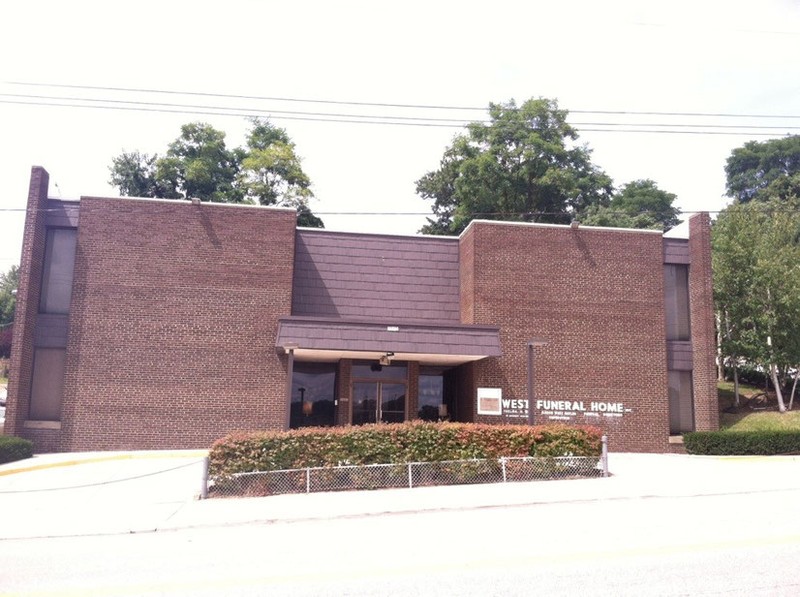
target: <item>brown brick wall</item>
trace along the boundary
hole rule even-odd
[[[352,377],[352,359],[340,359],[337,379],[337,388],[338,406],[336,410],[336,425],[349,425],[352,420],[352,387],[351,383]]]
[[[689,220],[689,250],[690,256],[689,277],[690,315],[693,355],[693,388],[695,412],[695,427],[697,431],[717,430],[719,425],[719,415],[716,382],[716,370],[714,358],[716,353],[716,345],[711,264],[710,219],[707,213],[693,215]]]
[[[67,363],[62,416],[62,450],[144,449],[205,447],[218,437],[237,429],[284,428],[286,366],[287,356],[276,354],[275,343],[278,318],[290,314],[295,223],[294,211],[146,200],[82,198],[67,353]]]
[[[461,323],[476,323],[474,310],[475,288],[475,236],[474,227],[470,227],[462,234],[459,244],[459,278]]]
[[[406,404],[407,420],[413,420],[418,418],[419,402],[419,371],[420,369],[419,362],[413,361],[407,363],[407,381]]]
[[[577,416],[573,422],[598,424],[608,433],[612,451],[668,451],[668,405],[663,296],[663,257],[662,236],[654,233],[581,228],[497,224],[474,222],[464,239],[474,243],[472,296],[462,300],[462,305],[473,304],[473,317],[464,323],[500,324],[503,356],[475,363],[475,387],[502,387],[504,398],[527,398],[527,341],[536,337],[546,340],[549,345],[536,349],[535,385],[536,399],[583,401],[588,408],[590,401],[621,403],[632,410],[620,418]],[[503,422],[488,416],[474,419],[483,422]],[[536,423],[548,422],[539,415]],[[461,314],[470,315],[468,307]]]
[[[34,351],[34,334],[40,296],[46,232],[45,225],[49,175],[42,167],[32,167],[20,265],[20,275],[15,316],[16,322],[12,345],[5,428],[5,434],[25,437],[34,441],[34,449],[38,452],[47,451],[53,442],[52,437],[58,432],[50,432],[46,441],[31,430],[22,427],[28,415]]]
[[[46,429],[24,428],[24,437],[33,442],[35,453],[51,453],[59,451],[61,439],[61,431],[58,429]]]

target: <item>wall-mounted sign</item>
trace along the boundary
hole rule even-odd
[[[626,408],[622,402],[594,401],[589,402],[583,401],[555,400],[536,400],[536,415],[550,420],[575,421],[581,418],[581,422],[600,422],[601,418],[609,419],[620,418],[633,410]]]
[[[498,388],[477,388],[477,410],[479,415],[502,415],[502,389]]]
[[[505,417],[527,419],[528,415],[528,399],[502,399],[502,413]]]

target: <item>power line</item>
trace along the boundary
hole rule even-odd
[[[486,111],[487,107],[420,104],[390,103],[285,97],[244,95],[172,90],[65,84],[10,81],[5,84],[24,86],[61,88],[134,93],[147,93],[237,99],[279,101],[305,103],[381,107],[392,107],[410,109],[459,110],[468,111]],[[796,119],[800,119],[800,115],[754,114],[691,112],[663,111],[605,110],[579,110],[575,109],[567,112],[587,114],[643,115],[739,118]]]
[[[248,108],[139,101],[39,95],[25,94],[12,94],[0,93],[0,97],[20,98],[27,100],[53,100],[67,102],[86,102],[93,105],[104,104],[135,106],[146,106],[176,108],[202,109],[236,111],[248,111]],[[272,110],[257,110],[270,115],[283,114],[298,116],[336,118],[390,120],[406,121],[435,122],[457,123],[459,127],[465,126],[468,121],[456,118],[423,117],[319,112]],[[626,123],[604,122],[574,122],[570,125],[578,127],[589,126],[616,127],[622,126],[645,127],[686,128],[736,129],[755,129],[800,130],[800,126],[748,125],[681,123]],[[491,124],[488,120],[469,121],[468,123],[477,122],[484,124]],[[81,104],[67,104],[71,107],[81,107]]]
[[[254,109],[222,106],[217,106],[171,103],[153,102],[130,100],[119,100],[90,98],[17,94],[10,94],[0,93],[0,97],[9,97],[53,100],[75,102],[88,102],[94,104],[100,103],[153,106],[186,108],[240,111],[249,111]],[[257,111],[272,114],[283,114],[313,116],[340,117],[366,119],[391,119],[400,120],[446,122],[459,123],[458,126],[463,126],[468,120],[456,118],[422,117],[339,113],[296,111],[264,109],[255,109]],[[479,122],[489,123],[484,120]]]
[[[258,117],[266,116],[274,120],[286,120],[351,124],[361,124],[453,128],[462,129],[469,123],[462,120],[460,124],[441,122],[430,122],[424,118],[405,120],[399,120],[395,117],[377,116],[361,116],[331,117],[276,115],[277,111],[261,110],[261,111],[244,108],[219,108],[206,110],[188,109],[172,109],[148,107],[141,105],[91,105],[54,101],[0,100],[0,104],[7,104],[113,110],[215,116]],[[572,126],[583,132],[642,133],[667,134],[718,135],[751,136],[783,136],[776,132],[757,132],[766,128],[785,130],[792,130],[800,127],[773,127],[728,125],[732,130],[670,130],[626,128],[587,128],[572,124]],[[606,127],[654,126],[659,127],[688,127],[693,126],[703,128],[720,127],[725,125],[638,124],[634,123],[604,123]],[[79,100],[83,101],[104,101],[102,100]],[[387,120],[376,120],[380,118],[387,118]]]

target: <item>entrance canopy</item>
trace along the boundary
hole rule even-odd
[[[392,353],[392,358],[401,361],[416,361],[430,365],[443,365],[452,366],[489,357],[501,355],[498,327],[473,325],[441,325],[402,323],[397,324],[310,317],[289,317],[280,319],[276,345],[278,349],[293,348],[296,360],[321,362],[348,359],[376,360],[388,353]]]

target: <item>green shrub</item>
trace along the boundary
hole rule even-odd
[[[694,432],[684,434],[684,446],[689,454],[720,455],[759,455],[800,454],[800,431],[749,431],[745,432],[727,431],[716,432]]]
[[[32,457],[33,451],[33,444],[31,441],[12,436],[0,435],[0,464],[3,464]]]
[[[600,456],[602,431],[593,427],[573,427],[561,425],[519,426],[416,422],[410,423],[318,428],[312,427],[286,431],[239,433],[220,439],[213,444],[210,454],[210,473],[216,476],[247,472],[281,470],[310,467],[425,462],[522,456]]]

